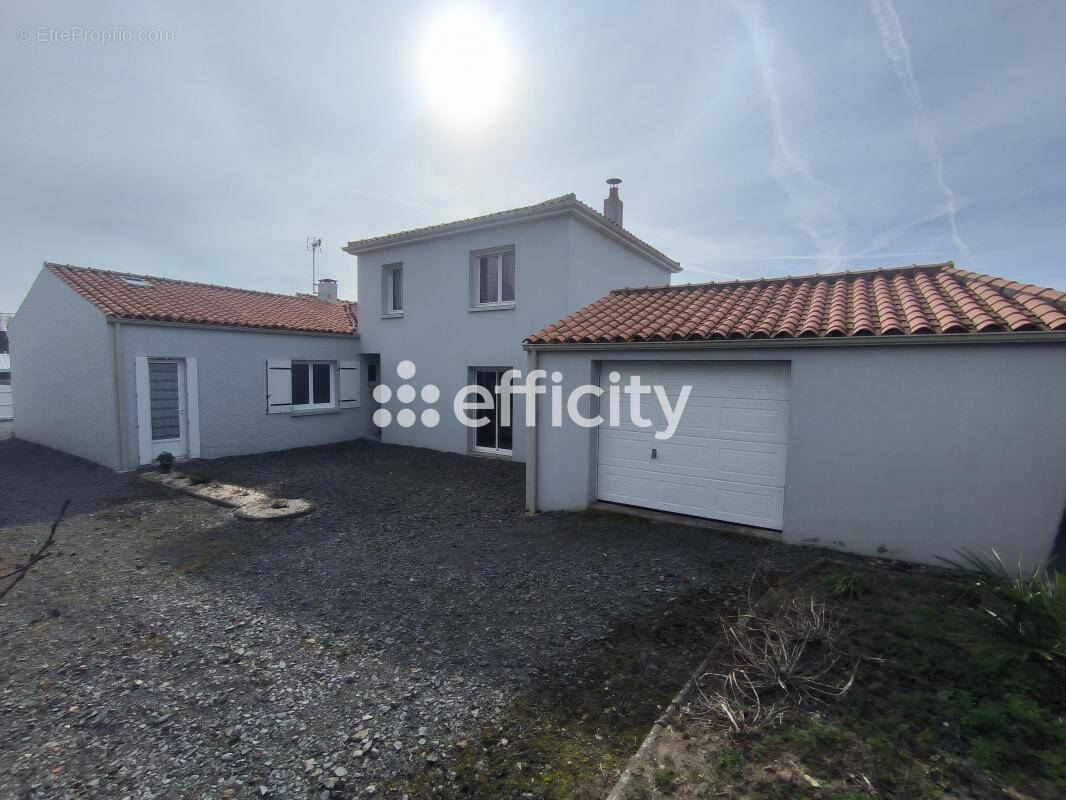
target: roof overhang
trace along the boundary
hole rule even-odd
[[[530,207],[493,215],[489,218],[478,218],[387,237],[380,237],[350,242],[342,250],[348,254],[355,255],[383,250],[399,245],[426,241],[472,231],[498,228],[508,225],[567,215],[572,215],[631,250],[647,258],[661,268],[672,273],[681,271],[680,264],[643,242],[632,234],[607,220],[583,203],[574,198],[559,201],[550,205]]]
[[[308,336],[332,338],[338,338],[347,340],[360,339],[360,333],[342,333],[323,331],[314,331],[283,328],[275,328],[233,325],[228,326],[209,324],[127,317],[107,316],[105,321],[112,324],[183,328],[232,332],[278,334],[300,336]]]
[[[829,337],[738,339],[655,341],[536,343],[523,342],[523,348],[528,351],[612,351],[629,350],[652,351],[677,350],[797,348],[842,347],[998,344],[1045,343],[1066,343],[1066,331],[1022,331],[1018,332],[931,334]]]

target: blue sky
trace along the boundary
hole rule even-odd
[[[523,205],[571,191],[598,208],[605,193],[604,178],[621,176],[626,226],[684,264],[676,283],[951,260],[963,267],[1066,289],[1066,47],[1066,3],[979,0],[786,2],[627,3],[615,2],[443,3],[63,3],[6,4],[0,12],[0,276],[0,310],[15,310],[44,259],[293,293],[308,288],[311,274],[304,239],[313,232],[324,239],[319,275],[337,277],[344,297],[355,295],[354,260],[339,249],[351,239]],[[459,10],[485,26],[485,46],[475,48],[496,95],[479,105],[480,80],[459,100],[472,106],[461,117],[425,50],[439,20]],[[169,31],[167,42],[40,41],[78,27],[84,30]]]

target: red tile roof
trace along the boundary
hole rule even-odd
[[[1066,292],[1013,282],[1004,279],[961,270],[949,263],[809,276],[673,286],[620,289],[526,339],[531,344],[592,343],[701,340],[904,335],[1066,330]]]
[[[221,326],[230,326],[353,335],[357,334],[356,304],[344,301],[329,303],[310,296],[293,296],[74,266],[45,263],[46,268],[109,317]],[[147,286],[128,282],[123,278],[144,282]]]

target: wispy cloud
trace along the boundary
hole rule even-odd
[[[969,254],[968,248],[960,236],[956,222],[957,203],[953,191],[945,180],[943,159],[928,124],[924,104],[914,72],[909,46],[905,38],[899,17],[891,0],[870,0],[870,4],[880,35],[883,48],[900,82],[925,154],[933,174],[933,178],[944,197],[945,204],[943,212],[949,223],[955,245],[962,254]]]
[[[754,0],[733,0],[733,6],[748,32],[759,68],[760,78],[769,108],[771,124],[774,140],[774,155],[771,171],[792,202],[797,224],[810,238],[822,259],[835,267],[840,261],[839,253],[844,243],[843,225],[837,194],[832,187],[817,179],[793,146],[786,126],[776,60],[775,44],[764,23],[765,13],[762,4]]]

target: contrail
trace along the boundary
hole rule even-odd
[[[949,222],[954,243],[961,253],[968,254],[969,250],[959,235],[956,223],[956,200],[953,192],[945,180],[943,160],[935,140],[928,125],[924,104],[914,73],[910,51],[904,35],[899,17],[891,0],[869,0],[880,35],[884,51],[889,59],[900,82],[924,151],[936,181],[945,199],[945,215]]]
[[[774,65],[774,44],[763,23],[764,11],[761,3],[750,0],[733,0],[733,6],[748,32],[758,64],[762,84],[769,108],[774,140],[774,157],[771,171],[792,202],[798,217],[797,224],[811,239],[821,256],[835,265],[840,262],[838,255],[844,240],[837,196],[833,188],[818,180],[794,150],[787,135],[777,75]]]

